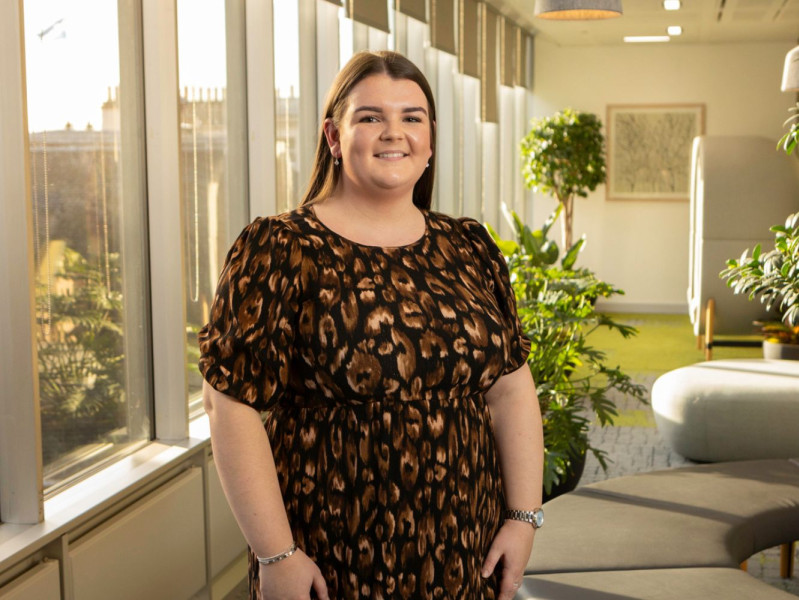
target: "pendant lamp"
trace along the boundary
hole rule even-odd
[[[621,16],[623,12],[621,0],[536,0],[534,14],[540,18],[554,20],[587,20],[604,19]]]
[[[799,91],[799,45],[788,52],[785,59],[783,75],[781,87],[781,91]]]

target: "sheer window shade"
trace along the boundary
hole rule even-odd
[[[397,10],[406,15],[423,22],[427,23],[426,6],[426,0],[396,0]]]
[[[499,14],[486,4],[481,4],[482,22],[481,49],[481,80],[482,84],[481,95],[481,117],[483,121],[498,122],[498,40]]]
[[[346,0],[347,16],[358,22],[381,30],[390,34],[388,12],[388,4],[387,0]]]
[[[501,85],[512,87],[515,83],[515,74],[517,55],[517,47],[519,43],[519,29],[516,25],[506,18],[500,18],[501,30],[500,53],[500,81]]]
[[[479,55],[480,42],[479,31],[479,5],[477,0],[460,0],[459,7],[459,69],[461,73],[480,79],[481,73]]]
[[[453,55],[457,54],[455,31],[455,0],[431,0],[431,43],[433,47]]]

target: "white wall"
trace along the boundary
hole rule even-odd
[[[706,133],[716,135],[763,135],[777,142],[783,131],[782,127],[795,96],[779,91],[784,56],[792,45],[781,43],[718,44],[679,44],[561,47],[536,38],[535,51],[534,116],[546,116],[566,107],[596,113],[605,123],[607,104],[705,103],[706,107]],[[600,277],[627,292],[604,306],[615,310],[687,312],[686,291],[688,283],[688,202],[606,201],[604,184],[586,199],[575,199],[575,238],[585,232],[589,241],[579,263],[596,271]],[[536,194],[533,203],[533,225],[540,225],[555,205],[549,197]]]

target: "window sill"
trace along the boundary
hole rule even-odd
[[[203,415],[190,423],[189,438],[175,443],[167,443],[157,440],[79,483],[57,494],[44,502],[44,520],[40,523],[32,525],[0,524],[0,573],[49,544],[66,533],[74,531],[104,511],[132,496],[163,475],[194,458],[210,445],[210,430],[207,416]]]

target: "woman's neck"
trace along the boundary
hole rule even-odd
[[[405,198],[384,196],[367,200],[355,195],[339,195],[335,193],[330,197],[314,204],[314,210],[317,217],[326,226],[340,235],[357,243],[379,246],[400,246],[412,243],[421,237],[425,230],[425,220],[420,210],[413,204],[411,196]]]

